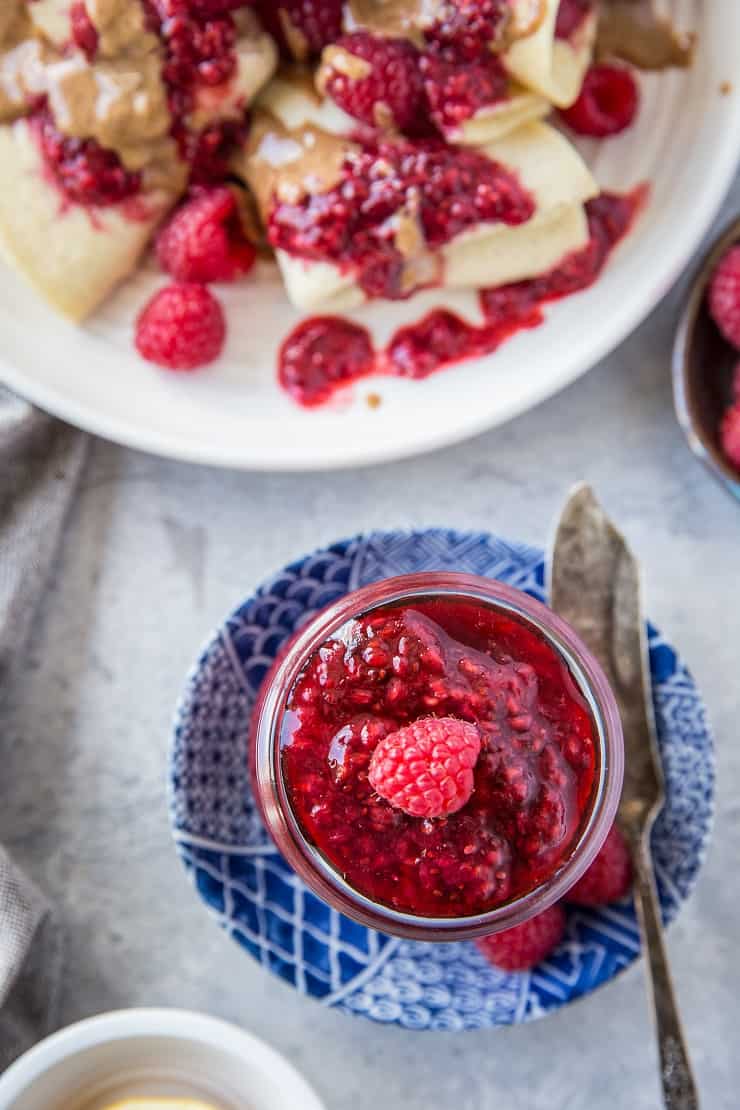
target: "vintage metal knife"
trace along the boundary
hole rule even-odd
[[[632,850],[635,877],[634,890],[659,1049],[664,1103],[667,1110],[698,1110],[699,1104],[669,969],[650,851],[650,830],[665,801],[662,768],[656,740],[645,620],[642,610],[640,571],[636,558],[587,485],[580,485],[570,494],[557,526],[549,568],[549,594],[551,607],[572,626],[602,664],[616,697],[622,720],[625,743],[625,779],[618,819]]]

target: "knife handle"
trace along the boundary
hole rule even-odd
[[[699,1099],[686,1046],[664,943],[663,928],[649,845],[649,834],[645,834],[632,844],[635,869],[634,892],[637,915],[640,926],[648,978],[648,988],[653,1006],[653,1013],[658,1043],[664,1104],[666,1110],[699,1110]]]

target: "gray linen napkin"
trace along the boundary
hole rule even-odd
[[[12,661],[25,643],[37,602],[41,595],[86,456],[88,437],[46,416],[0,387],[0,695],[12,673]],[[0,1070],[53,1027],[61,968],[61,936],[49,904],[33,882],[20,871],[0,844]],[[0,779],[0,814],[4,791],[13,787]]]

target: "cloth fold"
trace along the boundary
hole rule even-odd
[[[88,451],[88,437],[49,417],[0,387],[0,696],[12,677],[13,665],[26,643],[32,620],[54,558],[66,516],[76,490]],[[61,972],[61,933],[50,905],[35,884],[16,865],[0,844],[0,1071],[54,1027]],[[2,833],[3,794],[13,786],[0,778],[0,837]]]

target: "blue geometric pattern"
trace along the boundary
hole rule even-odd
[[[438,531],[377,533],[341,542],[291,564],[265,584],[227,620],[203,651],[190,676],[176,716],[170,767],[171,818],[178,850],[198,892],[223,927],[264,966],[306,994],[348,1013],[407,1028],[459,1030],[503,1025],[535,1019],[604,984],[636,958],[640,944],[631,900],[596,911],[569,907],[567,937],[552,956],[530,973],[508,974],[489,966],[472,943],[435,944],[401,941],[364,928],[328,907],[305,887],[275,850],[261,823],[251,793],[247,759],[247,725],[259,686],[282,644],[315,613],[350,590],[386,576],[425,570],[457,570],[497,578],[543,599],[544,567],[542,551],[481,533]],[[655,827],[652,845],[664,920],[670,922],[694,886],[711,831],[714,787],[713,743],[703,704],[690,675],[670,645],[651,626],[649,640],[658,733],[667,786],[667,804]]]

